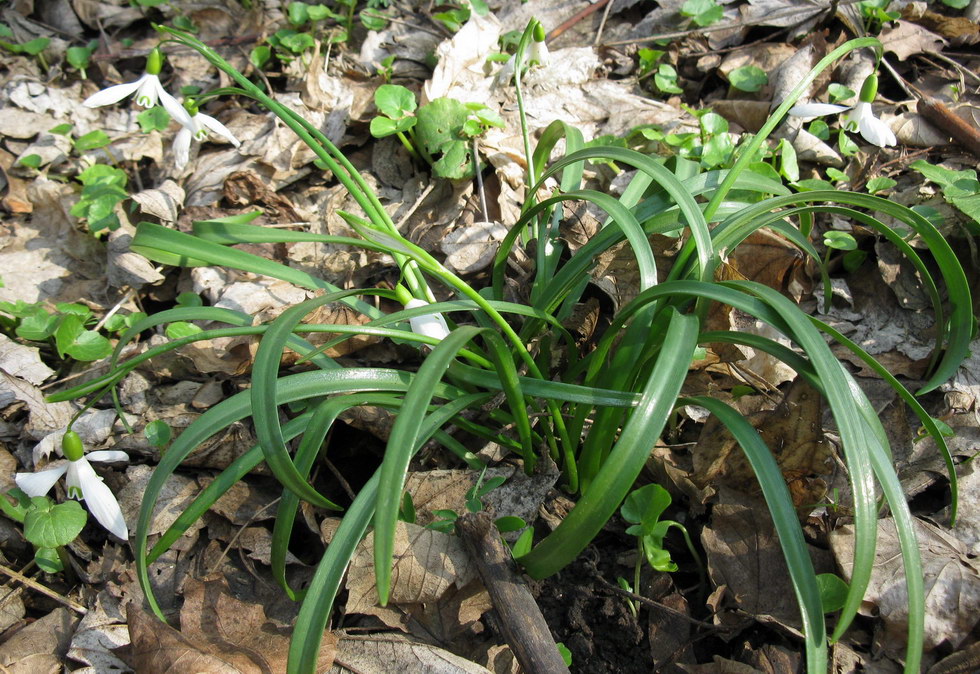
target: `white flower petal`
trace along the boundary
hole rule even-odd
[[[159,100],[161,104],[170,115],[174,119],[180,124],[185,127],[193,127],[195,126],[188,111],[171,95],[161,86],[157,80]]]
[[[16,485],[29,496],[42,496],[48,493],[54,485],[68,469],[68,462],[66,461],[55,467],[32,473],[16,473],[15,478]]]
[[[885,122],[873,116],[867,116],[860,119],[859,124],[859,129],[862,136],[870,143],[878,147],[893,146],[897,144],[897,139],[892,131]]]
[[[89,461],[104,462],[125,462],[129,460],[129,456],[126,452],[117,450],[96,450],[85,454],[84,458]]]
[[[158,76],[146,73],[141,79],[141,84],[135,95],[135,101],[140,107],[150,108],[156,105],[160,93],[163,89]]]
[[[849,110],[848,106],[820,103],[808,103],[810,104],[797,105],[793,107],[788,111],[788,115],[807,118],[823,116],[840,113]]]
[[[841,116],[841,123],[842,127],[851,132],[857,132],[860,128],[863,120],[869,117],[873,117],[873,112],[869,103],[864,102],[860,102],[848,112]]]
[[[175,158],[175,164],[178,170],[182,170],[187,164],[189,160],[189,151],[192,135],[190,129],[186,127],[182,127],[175,137],[173,144],[173,150]]]
[[[235,147],[239,147],[241,143],[230,131],[227,127],[211,116],[204,114],[198,114],[195,119],[206,128],[232,143]]]
[[[122,100],[138,90],[142,85],[147,76],[145,76],[134,82],[111,86],[94,94],[83,101],[83,105],[87,107],[99,107],[116,103]]]
[[[74,486],[80,489],[87,508],[101,525],[113,534],[122,539],[126,539],[128,535],[128,529],[116,498],[91,466],[88,461],[83,458],[70,464],[68,468],[68,479],[69,489]]]
[[[409,319],[411,328],[414,333],[430,337],[441,340],[449,335],[449,329],[444,317],[439,313],[432,313],[425,315],[414,317]],[[428,306],[427,302],[417,299],[412,299],[405,305],[406,309],[418,308]]]

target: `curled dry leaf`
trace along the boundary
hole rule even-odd
[[[145,190],[132,195],[132,199],[140,204],[141,212],[155,217],[165,222],[176,222],[185,197],[185,192],[177,183],[168,179],[162,183],[159,187]]]
[[[84,615],[73,636],[68,654],[71,659],[87,664],[96,672],[118,672],[127,670],[125,663],[111,650],[130,644],[129,630],[120,609],[119,602],[106,591],[102,591],[96,598],[95,606]]]
[[[776,531],[766,508],[761,502],[733,496],[730,503],[719,503],[713,507],[711,525],[703,529],[701,537],[707,557],[708,569],[712,583],[717,587],[726,586],[741,610],[758,618],[768,617],[788,628],[798,630],[800,626],[799,611]]]
[[[0,334],[0,370],[7,374],[24,380],[36,386],[40,385],[55,372],[48,367],[41,361],[38,348],[26,346],[13,341],[5,335]]]

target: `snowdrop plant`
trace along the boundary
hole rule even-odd
[[[83,500],[91,513],[104,528],[124,541],[128,536],[128,529],[119,505],[113,493],[91,466],[91,462],[119,462],[128,461],[128,455],[123,451],[99,450],[85,454],[81,438],[75,431],[69,430],[64,433],[61,447],[65,460],[56,462],[51,467],[32,473],[19,473],[14,476],[18,487],[30,497],[46,495],[61,477],[66,475],[68,498]]]
[[[148,55],[144,73],[137,81],[111,86],[98,92],[83,101],[83,106],[95,108],[117,103],[132,95],[139,106],[150,109],[159,102],[172,117],[185,127],[195,127],[190,114],[177,100],[164,89],[159,77],[164,61],[164,54],[160,48],[156,47]]]
[[[841,113],[841,121],[845,129],[852,132],[859,132],[862,137],[873,145],[880,147],[894,146],[898,141],[888,125],[874,115],[872,104],[877,95],[878,83],[877,74],[873,73],[864,80],[857,105],[845,106],[823,103],[812,103],[794,106],[789,111],[789,115],[805,118],[811,118]]]
[[[827,671],[827,638],[839,639],[853,622],[869,584],[874,563],[880,493],[895,519],[906,572],[909,609],[906,673],[919,672],[924,612],[923,575],[909,509],[889,453],[887,435],[869,399],[826,342],[829,336],[890,384],[935,441],[948,465],[956,510],[955,475],[942,433],[915,396],[867,352],[772,288],[753,281],[716,281],[716,270],[741,243],[759,229],[769,229],[815,261],[830,286],[812,230],[813,218],[829,214],[859,223],[900,249],[919,273],[935,314],[936,342],[927,379],[917,394],[935,390],[954,373],[967,354],[973,326],[971,292],[964,271],[948,243],[930,222],[906,207],[872,195],[834,190],[794,193],[781,183],[746,170],[771,132],[820,72],[856,48],[882,49],[876,38],[853,39],[832,51],[797,86],[744,148],[732,168],[701,173],[620,146],[587,146],[579,129],[554,121],[531,144],[519,86],[531,39],[543,29],[533,20],[522,37],[514,62],[526,155],[528,199],[494,260],[489,286],[476,288],[401,234],[358,170],[320,130],[264,92],[193,35],[160,27],[177,42],[196,50],[297,133],[350,194],[362,212],[340,214],[361,238],[255,226],[256,213],[196,222],[192,234],[140,222],[131,246],[157,263],[185,266],[218,265],[277,278],[320,293],[259,326],[245,313],[214,307],[180,307],[160,312],[133,325],[119,340],[106,375],[49,397],[56,401],[106,393],[142,362],[191,342],[231,336],[260,335],[249,388],[206,410],[163,454],[146,487],[134,535],[137,575],[152,611],[164,617],[152,591],[151,566],[216,500],[252,469],[264,462],[283,488],[273,533],[271,572],[288,596],[303,600],[293,633],[288,672],[315,672],[323,633],[354,550],[372,525],[379,601],[390,599],[395,529],[413,454],[432,439],[475,470],[483,465],[446,426],[511,450],[530,475],[544,460],[559,465],[563,487],[577,502],[564,520],[518,559],[530,576],[544,579],[570,564],[616,513],[651,457],[651,450],[678,407],[694,405],[707,409],[733,433],[754,470],[773,521],[798,600],[809,672]],[[782,360],[823,395],[832,414],[851,485],[855,543],[847,596],[833,634],[828,636],[818,583],[785,477],[759,433],[745,417],[719,398],[680,395],[697,348],[719,343],[747,346]],[[395,413],[381,465],[350,502],[305,591],[287,582],[286,562],[293,524],[302,501],[324,509],[340,509],[311,482],[312,469],[334,422],[345,410],[362,406],[382,407]],[[235,244],[313,242],[385,252],[394,259],[402,276],[395,288],[341,289],[313,273],[250,254]],[[151,515],[167,480],[199,445],[238,421],[251,418],[258,442],[211,482],[150,548]],[[585,348],[563,324],[580,304],[599,258],[620,246],[634,257],[638,280],[635,297],[616,309]],[[346,366],[326,356],[325,350],[359,334],[418,346],[419,361],[402,369]],[[586,202],[604,210],[608,220],[585,244],[569,252],[559,236],[565,205]],[[752,315],[794,343],[792,349],[763,336],[709,328],[706,316],[713,302]],[[173,322],[197,320],[218,325],[149,349],[122,363],[119,358],[127,344],[142,333]],[[619,197],[587,187],[582,178],[588,162],[612,162],[638,170]],[[354,325],[304,323],[313,311],[341,301],[370,320]],[[511,251],[531,239],[538,240],[530,280],[507,279]],[[660,275],[649,237],[665,233],[681,236],[685,244]],[[935,263],[933,267],[876,213],[883,213],[915,231]],[[281,373],[283,351],[299,352],[305,371]],[[331,333],[326,343],[314,348],[304,336],[311,333]],[[534,198],[553,179],[561,186],[547,199]],[[523,301],[515,301],[504,289],[521,284]],[[551,158],[562,142],[565,156]]]

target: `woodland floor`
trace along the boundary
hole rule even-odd
[[[226,95],[205,107],[243,142],[239,149],[213,136],[178,171],[171,148],[176,126],[145,131],[129,103],[88,110],[80,102],[100,88],[138,78],[157,39],[151,23],[194,24],[198,36],[328,134],[366,175],[409,237],[477,281],[486,277],[485,250],[454,245],[463,231],[483,221],[475,181],[445,181],[411,159],[392,137],[377,141],[369,132],[381,61],[391,55],[390,81],[437,96],[489,101],[509,125],[482,138],[480,151],[497,157],[484,172],[490,219],[512,225],[520,208],[523,155],[512,97],[483,70],[487,49],[454,35],[435,15],[455,9],[449,4],[396,2],[380,10],[395,21],[370,35],[357,19],[347,42],[323,43],[289,64],[273,56],[258,73],[248,55],[288,23],[283,2],[174,1],[153,7],[117,0],[14,0],[0,8],[0,22],[11,28],[0,44],[0,302],[39,303],[55,316],[58,302],[85,305],[101,330],[105,317],[173,308],[190,292],[210,305],[237,308],[267,320],[309,295],[285,283],[225,270],[157,267],[127,251],[134,223],[148,219],[189,231],[191,221],[263,209],[259,224],[350,234],[336,213],[350,202],[291,132],[250,102]],[[798,144],[786,124],[776,135],[795,145],[801,179],[829,179],[853,191],[874,188],[896,202],[933,208],[977,291],[977,251],[966,214],[910,164],[920,159],[960,172],[978,168],[980,2],[957,8],[936,2],[877,3],[896,17],[874,20],[874,4],[799,0],[733,0],[719,6],[720,18],[702,31],[680,12],[684,2],[531,0],[490,4],[480,35],[520,31],[533,15],[550,31],[551,65],[528,74],[528,115],[534,130],[560,117],[591,137],[626,137],[635,127],[655,125],[679,144],[646,145],[650,152],[683,152],[698,136],[697,112],[710,108],[728,121],[730,133],[758,130],[767,113],[824,54],[868,29],[885,43],[886,59],[912,90],[883,69],[877,109],[899,138],[896,147],[877,149],[853,134],[854,149],[833,135],[827,143]],[[72,573],[42,574],[18,525],[0,515],[0,667],[9,672],[84,671],[284,671],[288,633],[298,607],[275,586],[269,568],[272,521],[279,492],[269,473],[250,473],[154,567],[153,582],[175,629],[165,632],[144,609],[130,549],[91,521],[69,549]],[[668,514],[686,525],[708,566],[705,585],[680,537],[666,542],[681,571],[644,574],[637,616],[616,579],[632,578],[636,542],[614,518],[572,566],[530,587],[557,641],[569,648],[573,672],[802,672],[799,615],[771,523],[748,476],[730,475],[721,484],[707,485],[690,448],[723,452],[729,439],[692,411],[656,447],[642,479],[666,485],[676,499]],[[980,474],[970,462],[980,448],[980,342],[958,375],[922,403],[957,432],[949,441],[960,476],[960,522],[949,529],[949,489],[943,461],[900,401],[853,358],[848,361],[891,434],[896,465],[919,523],[928,589],[927,668],[957,652],[967,664],[938,664],[933,672],[980,672]],[[332,672],[430,671],[494,671],[517,671],[483,592],[459,578],[425,600],[375,608],[370,549],[354,559],[332,622]],[[100,469],[133,530],[143,488],[161,453],[142,431],[158,419],[178,434],[206,409],[247,386],[254,345],[243,341],[205,344],[155,361],[126,378],[120,397],[135,433],[126,433],[106,399],[75,425],[89,449],[125,449],[131,462]],[[834,306],[822,315],[913,386],[925,376],[933,327],[914,270],[869,231],[854,228],[865,262],[850,272],[836,267]],[[45,402],[43,396],[98,372],[98,364],[60,355],[53,338],[39,343],[16,335],[9,311],[0,333],[0,492],[53,449],[78,404]],[[817,570],[841,572],[836,560],[848,558],[847,481],[824,461],[834,439],[820,402],[770,363],[743,364],[771,386],[770,394],[742,402],[767,437],[794,447],[821,472],[804,471],[823,500],[803,521]],[[832,651],[834,672],[900,672],[905,618],[891,597],[901,579],[887,569],[895,533],[882,525],[877,571],[862,616]],[[338,500],[367,481],[382,454],[390,418],[351,414],[333,434],[316,486]],[[250,246],[249,251],[323,275],[344,288],[390,284],[399,276],[390,258],[311,244]],[[786,241],[759,236],[730,261],[738,275],[770,284],[817,313],[815,272]],[[238,424],[199,450],[170,482],[150,531],[157,536],[210,479],[256,441],[252,427]],[[97,161],[125,170],[131,197],[116,207],[120,229],[95,236],[72,209],[82,197],[79,173]],[[423,451],[408,485],[418,511],[459,506],[474,477],[448,456]],[[594,293],[576,330],[585,341],[611,308],[629,299],[635,273],[624,256],[595,272]],[[289,569],[298,587],[308,580],[335,520],[311,507],[299,511]],[[169,89],[229,86],[199,55],[174,49],[162,76]],[[551,527],[572,503],[538,476],[499,497],[538,493],[526,518]],[[415,366],[418,354],[386,342],[366,340],[338,356],[350,363]],[[826,102],[831,81],[859,90],[872,62],[862,53],[817,79],[810,98]],[[943,101],[973,135],[975,145],[945,135],[949,125],[920,116],[911,91]],[[691,373],[690,391],[730,391],[736,378],[707,369]],[[752,93],[732,85],[730,74],[747,65],[766,73],[768,81]],[[98,41],[84,74],[65,60],[66,49]],[[588,177],[604,190],[624,183],[608,166],[593,166]],[[588,212],[562,235],[574,247],[590,232]],[[51,39],[41,59],[15,48],[41,36]],[[86,148],[81,137],[102,129],[109,143]],[[349,323],[357,317],[339,310],[327,320]],[[74,125],[68,136],[49,131],[61,124]],[[337,36],[329,20],[317,37]],[[829,218],[819,227],[852,228]],[[447,661],[446,650],[470,662]]]

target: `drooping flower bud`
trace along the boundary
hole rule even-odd
[[[65,457],[71,461],[77,461],[83,457],[84,453],[84,446],[79,434],[72,430],[69,430],[64,433],[62,440],[62,451]]]
[[[878,88],[878,78],[876,73],[872,73],[864,80],[859,97],[860,102],[871,103],[875,100]]]
[[[155,47],[150,53],[147,58],[145,69],[145,72],[154,75],[159,75],[162,69],[165,56],[159,47]]]

